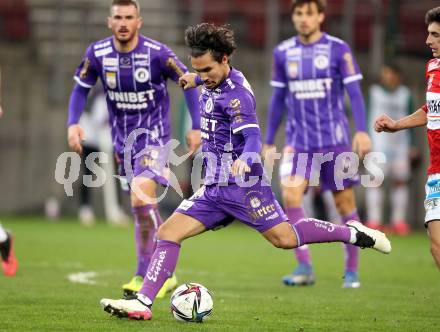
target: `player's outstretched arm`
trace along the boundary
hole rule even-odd
[[[427,125],[427,116],[425,111],[423,108],[419,108],[417,111],[408,116],[396,121],[392,119],[388,116],[384,114],[378,117],[375,121],[374,128],[376,132],[388,132],[392,133],[400,130],[422,126]]]
[[[0,106],[0,119],[2,117],[3,113],[3,111],[1,105]]]

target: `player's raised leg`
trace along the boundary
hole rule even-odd
[[[131,319],[148,320],[152,318],[151,307],[159,291],[163,286],[166,280],[173,275],[179,255],[180,249],[180,243],[185,239],[201,233],[205,231],[205,227],[202,223],[190,216],[175,212],[164,224],[160,226],[157,236],[158,240],[157,245],[149,264],[142,287],[137,294],[129,298],[116,300],[103,298],[100,302],[106,312],[121,317],[126,317]]]
[[[264,237],[270,241],[275,246],[279,248],[288,249],[294,248],[306,244],[332,242],[342,242],[352,244],[358,247],[365,248],[371,248],[388,255],[391,251],[391,244],[384,233],[369,228],[356,221],[351,221],[344,225],[336,225],[332,223],[312,218],[307,218],[301,220],[294,225],[286,222],[275,226],[264,233]]]

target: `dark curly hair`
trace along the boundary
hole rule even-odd
[[[429,25],[434,22],[436,22],[440,24],[440,7],[435,7],[437,8],[433,8],[426,13],[425,21],[427,25]]]
[[[231,56],[237,47],[235,42],[233,30],[227,25],[218,26],[211,23],[202,23],[197,25],[188,27],[185,31],[185,43],[191,50],[191,57],[198,57],[210,52],[215,60],[220,63],[224,55]]]

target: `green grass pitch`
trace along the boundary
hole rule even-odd
[[[284,287],[279,278],[293,267],[292,253],[274,248],[257,233],[241,225],[235,225],[220,231],[206,233],[183,243],[180,259],[177,268],[179,283],[193,281],[203,284],[214,293],[214,313],[205,324],[178,323],[171,315],[169,309],[169,297],[156,301],[153,310],[153,320],[149,322],[123,320],[107,315],[98,304],[101,297],[120,297],[122,284],[131,278],[135,265],[133,230],[110,227],[102,223],[88,229],[69,219],[55,223],[33,218],[3,219],[3,225],[12,230],[16,236],[16,251],[20,264],[16,278],[0,277],[0,331],[303,331],[440,331],[440,275],[431,259],[427,236],[421,233],[405,238],[392,237],[393,251],[389,256],[367,249],[361,251],[361,288],[356,290],[342,289],[343,251],[340,244],[325,244],[311,246],[317,278],[316,286],[308,288]],[[93,285],[73,283],[67,279],[72,272],[96,272]]]

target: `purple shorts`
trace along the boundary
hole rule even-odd
[[[275,197],[270,186],[261,186],[261,180],[254,185],[247,188],[240,187],[236,184],[230,184],[227,186],[219,186],[215,184],[203,187],[199,190],[188,200],[184,200],[175,211],[192,217],[199,221],[209,230],[225,227],[236,219],[262,233],[288,219]]]
[[[283,168],[287,164],[291,164],[291,175],[295,176],[299,176],[309,181],[309,186],[320,186],[323,191],[327,190],[331,190],[332,192],[344,190],[360,183],[360,178],[358,173],[359,159],[357,155],[352,151],[351,147],[343,146],[345,147],[334,147],[312,151],[297,151],[289,157],[285,158]]]
[[[132,179],[132,178],[139,176],[149,178],[164,186],[168,186],[168,179],[169,169],[167,164],[168,160],[168,153],[164,147],[152,145],[150,145],[139,152],[132,154],[128,160],[124,160],[124,155],[118,153],[117,157],[119,169],[119,175],[125,177],[130,184]]]

